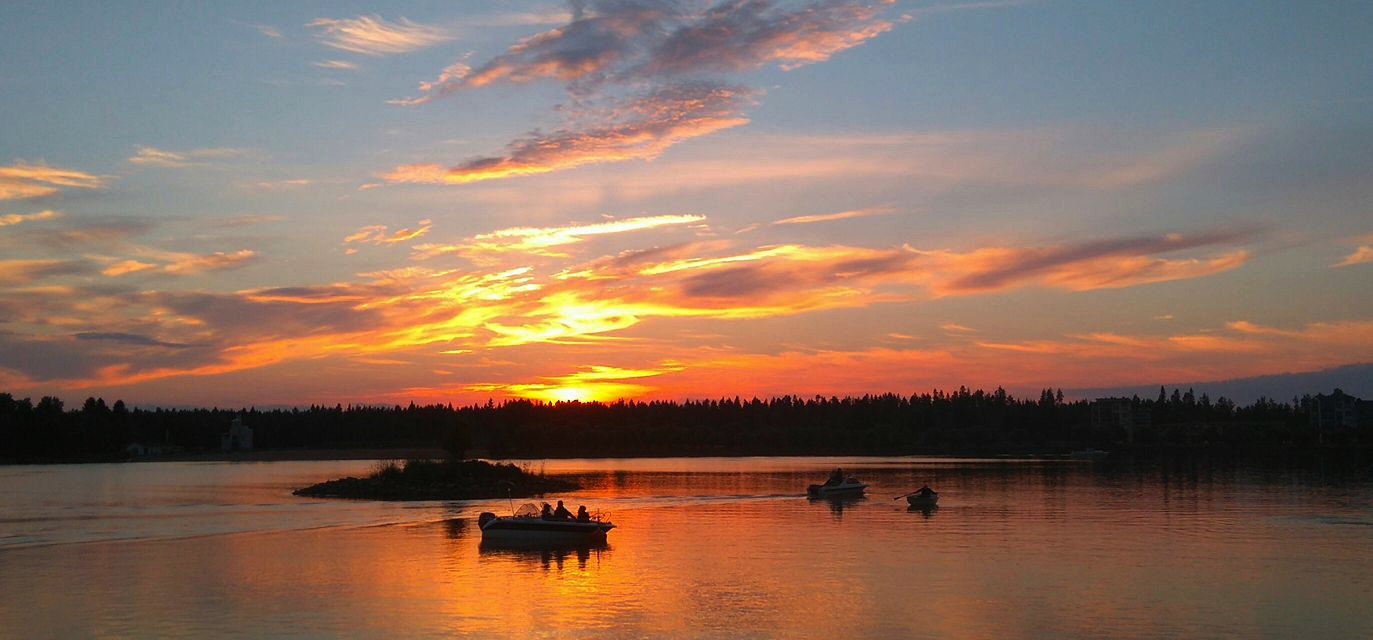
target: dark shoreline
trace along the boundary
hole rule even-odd
[[[878,457],[947,457],[1000,459],[1068,459],[1071,450],[1087,448],[1088,444],[1079,442],[1080,446],[1042,450],[1017,449],[1003,450],[939,448],[920,451],[902,450],[770,450],[766,447],[729,451],[663,451],[659,449],[648,451],[617,450],[595,452],[591,451],[531,452],[492,458],[487,452],[471,452],[473,457],[490,460],[521,460],[607,458]],[[1,459],[0,465],[35,465],[167,462],[259,462],[292,461],[405,460],[437,460],[447,458],[447,452],[437,447],[408,446],[404,447],[361,447],[290,449],[266,449],[230,452],[210,451],[200,453],[182,452],[164,455],[131,458],[126,455],[98,455],[13,459]],[[1110,459],[1194,459],[1201,458],[1238,461],[1307,460],[1373,460],[1373,445],[1346,444],[1297,447],[1153,446],[1109,446]]]

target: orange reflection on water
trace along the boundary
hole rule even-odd
[[[1373,624],[1366,614],[1373,549],[1367,532],[1367,480],[1319,487],[1241,477],[1231,469],[1142,472],[1038,461],[716,458],[708,459],[549,461],[547,472],[577,474],[585,489],[551,498],[605,510],[617,525],[602,548],[513,550],[484,547],[474,518],[481,511],[507,512],[507,501],[389,504],[295,500],[256,485],[227,487],[228,508],[207,508],[227,530],[251,533],[118,543],[105,541],[0,549],[0,627],[21,636],[36,629],[62,636],[246,636],[709,637],[848,638],[937,637],[1369,637]],[[805,500],[803,486],[839,464],[871,484],[866,499],[838,502]],[[343,521],[400,523],[262,532],[263,523],[311,518],[320,513],[363,514]],[[927,480],[941,491],[940,508],[925,515],[893,499]],[[120,518],[97,513],[69,527],[118,528]],[[180,520],[157,519],[145,526],[176,536]],[[179,493],[160,508],[174,514],[185,507]],[[198,465],[168,466],[194,477],[207,471]],[[97,470],[83,468],[93,483],[109,483]],[[136,497],[156,502],[158,492]]]

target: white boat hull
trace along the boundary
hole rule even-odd
[[[607,532],[615,527],[614,523],[598,521],[583,522],[572,520],[547,520],[540,518],[516,517],[499,517],[483,513],[479,520],[483,541],[519,544],[543,543],[552,544],[572,544],[601,542],[605,540]]]

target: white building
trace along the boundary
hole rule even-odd
[[[241,417],[235,417],[231,423],[227,431],[221,434],[221,451],[228,451],[251,450],[253,446],[253,432],[252,428],[244,425]]]

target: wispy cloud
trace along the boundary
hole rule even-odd
[[[906,11],[902,17],[918,18],[922,16],[941,13],[1009,8],[1031,4],[1032,0],[988,0],[984,1],[958,2],[943,4],[931,4]]]
[[[492,380],[488,392],[555,399],[592,399],[693,389],[694,362],[721,376],[753,361],[763,378],[806,382],[786,361],[748,354],[718,358],[700,353],[664,353],[675,348],[653,337],[667,319],[735,322],[924,300],[933,295],[978,295],[1020,287],[1083,288],[1137,284],[1158,277],[1102,278],[1103,260],[1194,260],[1188,252],[1233,253],[1246,236],[1220,234],[1103,238],[1054,245],[961,250],[790,244],[741,247],[736,239],[704,236],[706,216],[675,213],[544,227],[513,227],[470,236],[456,243],[415,245],[410,258],[452,254],[470,259],[474,267],[415,265],[360,274],[351,281],[223,292],[139,288],[144,279],[194,275],[251,265],[260,256],[253,251],[194,253],[94,241],[89,229],[63,241],[83,256],[80,260],[12,260],[0,263],[0,305],[7,323],[0,345],[8,353],[21,353],[19,374],[35,380],[65,380],[72,386],[126,384],[177,376],[215,375],[303,359],[336,359],[340,362],[385,361],[485,358],[495,350],[511,350],[511,361],[565,345],[614,344],[662,358],[654,366],[610,361],[594,366],[572,363],[521,377],[494,379],[465,374],[464,380]],[[945,362],[962,358],[988,363],[1011,353],[1029,363],[1047,353],[1141,353],[1141,347],[1103,334],[1052,341],[1014,343],[986,328],[974,334],[951,323],[917,329],[929,351],[800,355],[788,362],[828,362],[838,375],[863,377],[862,362]],[[1292,338],[1236,324],[1221,341],[1197,334],[1169,336],[1169,348],[1179,353],[1221,353],[1252,358],[1251,342]],[[601,255],[579,262],[530,259],[589,253],[595,239],[627,238],[690,233],[687,241]],[[424,220],[414,228],[365,227],[344,243],[396,244],[434,233]],[[956,354],[936,347],[941,341],[963,350]],[[1200,270],[1169,277],[1200,277]],[[462,366],[447,360],[444,371]]]
[[[435,45],[450,40],[451,36],[442,28],[416,23],[402,17],[396,22],[389,22],[375,15],[346,19],[319,18],[306,25],[319,29],[318,37],[325,45],[344,51],[375,56],[404,53]]]
[[[590,224],[540,228],[524,227],[509,228],[477,235],[455,244],[424,244],[415,247],[414,254],[417,259],[426,259],[447,254],[456,254],[481,262],[483,257],[509,253],[531,254],[549,256],[566,256],[556,248],[582,242],[592,237],[704,222],[705,216],[690,214],[678,214],[637,217]]]
[[[358,243],[368,243],[376,245],[386,245],[404,242],[421,237],[428,233],[433,223],[429,218],[420,221],[415,229],[406,228],[388,233],[387,225],[374,225],[363,227],[354,233],[347,236],[343,239],[343,244]]]
[[[19,162],[9,166],[0,166],[0,200],[32,199],[54,195],[62,188],[98,189],[106,183],[102,177],[75,170],[56,168],[41,163],[33,164]]]
[[[399,166],[382,178],[391,183],[458,184],[545,173],[591,164],[655,158],[668,148],[680,142],[747,123],[740,110],[753,93],[740,87],[698,83],[670,87],[622,103],[601,119],[600,123],[584,128],[559,130],[549,133],[533,132],[523,139],[510,144],[505,155],[479,158],[451,167],[432,164]]]
[[[219,252],[203,255],[189,255],[179,256],[164,267],[165,272],[175,275],[189,275],[212,271],[220,271],[239,268],[248,265],[257,258],[257,253],[252,250],[245,249],[227,253]]]
[[[740,113],[744,99],[760,93],[708,76],[751,69],[774,63],[785,70],[819,62],[889,30],[893,24],[881,18],[878,4],[842,0],[781,5],[757,0],[730,0],[708,7],[686,3],[596,0],[574,3],[569,22],[514,43],[504,53],[474,67],[463,58],[444,68],[437,79],[420,84],[420,96],[392,102],[413,107],[460,90],[549,79],[564,83],[573,100],[567,125],[548,135],[537,131],[507,145],[507,155],[479,158],[449,168],[438,164],[415,164],[397,167],[383,177],[390,183],[459,184],[551,172],[591,164],[653,158],[680,142],[747,123]],[[613,104],[594,118],[582,113],[589,104]],[[652,89],[631,100],[621,98],[626,88],[640,89],[646,85]]]
[[[173,348],[183,348],[189,345],[159,341],[147,336],[137,334],[117,332],[80,332],[72,335],[78,340],[93,341],[108,341],[143,346],[151,346]]]
[[[244,185],[245,188],[260,191],[265,191],[269,192],[296,189],[312,185],[314,181],[310,179],[297,178],[295,179],[289,179],[270,181],[261,181]]]
[[[313,66],[326,69],[339,70],[357,70],[359,66],[354,63],[341,60],[334,60],[315,61],[310,64]]]
[[[254,28],[262,35],[274,39],[280,39],[284,37],[281,31],[275,27],[267,25],[250,25]]]
[[[1211,233],[1188,236],[1173,234],[1097,240],[1044,248],[986,248],[964,253],[941,251],[923,253],[954,277],[935,285],[936,291],[945,294],[996,290],[1027,282],[1033,282],[1075,290],[1114,288],[1164,281],[1198,277],[1236,268],[1248,259],[1247,251],[1239,250],[1204,259],[1169,260],[1156,255],[1191,249],[1233,244],[1248,237],[1247,233]]]
[[[72,275],[89,273],[92,269],[92,265],[86,260],[30,259],[16,259],[14,260],[0,260],[0,284],[15,286],[28,285],[43,279],[56,276]]]
[[[878,8],[864,3],[840,1],[808,4],[793,8],[762,1],[721,2],[688,23],[677,27],[655,46],[645,64],[634,71],[641,74],[690,73],[702,71],[739,71],[776,62],[784,71],[827,60],[835,54],[854,47],[891,29],[892,23],[880,18]]]
[[[447,68],[438,80],[420,85],[426,96],[409,101],[419,103],[466,88],[478,88],[499,83],[523,83],[543,79],[594,84],[676,75],[747,70],[774,62],[786,70],[822,61],[891,29],[891,23],[879,17],[879,11],[873,4],[844,1],[782,6],[768,1],[724,1],[701,12],[684,3],[633,3],[606,1],[578,3],[566,25],[531,36],[511,46],[505,53],[473,68],[462,62]]]
[[[276,215],[250,214],[242,214],[228,217],[212,218],[204,221],[209,225],[216,228],[230,228],[248,226],[252,225],[273,223],[285,221],[287,217]]]
[[[569,22],[572,18],[572,13],[566,9],[558,9],[550,7],[540,11],[512,12],[497,13],[465,17],[462,24],[463,28],[508,27],[559,25]]]
[[[114,259],[101,272],[104,276],[117,277],[142,273],[150,273],[180,276],[188,276],[203,273],[236,269],[249,265],[257,259],[258,255],[255,251],[246,249],[230,252],[215,252],[208,254],[197,254],[181,252],[163,252],[144,248],[137,252],[142,255],[137,259]]]
[[[55,219],[63,216],[63,212],[51,210],[44,210],[38,212],[26,214],[10,214],[0,215],[0,227],[11,226],[29,222]]]
[[[1104,132],[1069,128],[1044,128],[1029,130],[965,130],[895,131],[864,135],[813,134],[779,135],[740,131],[714,143],[712,157],[664,156],[652,165],[630,166],[614,173],[584,174],[555,183],[562,189],[609,192],[622,199],[648,199],[667,194],[709,190],[727,186],[758,184],[830,185],[851,190],[859,181],[869,188],[916,190],[923,194],[939,194],[971,185],[984,185],[988,194],[1027,189],[1084,193],[1129,190],[1187,177],[1197,166],[1231,151],[1244,137],[1243,133],[1203,129],[1163,135],[1136,136],[1125,132]]]
[[[1373,245],[1361,245],[1341,261],[1331,266],[1338,268],[1373,262]]]
[[[873,216],[888,215],[895,212],[894,207],[875,207],[873,208],[859,209],[827,214],[811,215],[791,217],[774,221],[770,224],[777,225],[808,224]]]
[[[170,151],[147,146],[135,146],[136,153],[127,159],[128,163],[145,166],[168,168],[182,168],[204,164],[211,160],[241,157],[247,154],[247,150],[235,148],[206,148],[183,151]]]
[[[54,251],[77,251],[108,250],[120,245],[129,238],[145,233],[153,226],[149,221],[138,217],[80,218],[64,218],[59,224],[15,229],[12,235],[4,238],[10,244],[22,248],[41,248]]]

